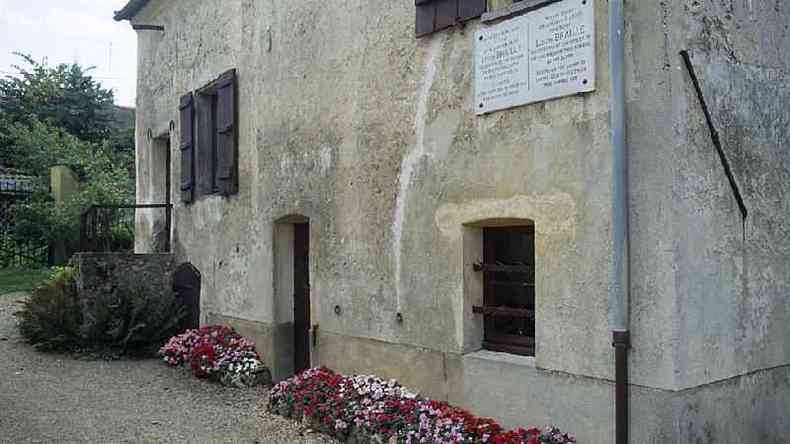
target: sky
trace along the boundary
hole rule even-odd
[[[4,76],[15,72],[12,66],[23,61],[12,53],[21,52],[31,54],[35,60],[47,59],[51,65],[76,62],[86,67],[95,66],[90,75],[115,92],[115,104],[134,107],[136,91],[136,62],[137,38],[128,21],[118,22],[113,21],[113,13],[123,7],[129,0],[0,0],[0,75]]]

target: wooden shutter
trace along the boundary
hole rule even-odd
[[[457,21],[458,0],[433,0],[436,9],[436,13],[434,27],[434,32],[455,25]]]
[[[197,140],[195,157],[196,185],[196,198],[207,195],[213,194],[215,191],[215,132],[215,119],[214,115],[215,103],[215,96],[212,91],[204,92],[199,91],[196,95],[195,99],[197,106],[196,112],[197,116]]]
[[[237,87],[235,70],[231,70],[222,75],[217,83],[216,108],[216,116],[217,166],[217,183],[220,193],[224,195],[234,194],[238,191],[237,157],[238,153],[237,140]]]
[[[416,19],[415,32],[417,37],[421,37],[440,30],[453,26],[458,23],[467,21],[480,16],[486,9],[487,0],[415,0],[416,12]]]
[[[193,93],[188,93],[180,98],[179,110],[180,118],[180,133],[181,179],[180,184],[182,201],[188,203],[193,201],[194,197],[194,106]]]
[[[416,0],[416,36],[421,37],[434,32],[434,27],[436,11],[435,5],[431,4],[431,0]]]
[[[479,17],[486,11],[487,5],[486,0],[459,0],[458,9],[458,15],[459,21],[467,21]]]

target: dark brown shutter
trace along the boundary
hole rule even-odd
[[[237,140],[237,87],[235,70],[231,70],[221,76],[217,85],[216,119],[217,131],[216,135],[217,147],[217,183],[220,193],[224,195],[234,194],[238,191],[237,157],[238,153]]]
[[[455,25],[460,22],[464,22],[478,17],[486,11],[487,0],[415,0],[416,14],[416,19],[415,32],[417,37],[421,37],[429,34]]]
[[[435,5],[431,4],[431,0],[416,0],[416,36],[419,37],[430,34],[434,31],[434,27],[436,12]]]
[[[197,105],[196,113],[197,115],[197,147],[195,156],[196,186],[196,198],[215,193],[215,120],[214,116],[215,100],[215,95],[210,92],[198,92],[195,98]]]
[[[188,93],[180,98],[179,110],[180,118],[180,135],[181,179],[180,184],[182,201],[188,203],[193,201],[194,197],[194,107],[193,93]]]
[[[436,15],[434,27],[434,32],[455,25],[457,22],[458,14],[458,0],[433,0],[436,7]]]
[[[458,19],[463,22],[481,16],[486,10],[487,4],[487,0],[459,0],[458,9]]]

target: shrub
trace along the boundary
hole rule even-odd
[[[72,268],[55,268],[52,276],[46,281],[34,288],[30,297],[22,303],[22,309],[14,315],[18,316],[20,333],[39,350],[48,351],[66,351],[78,349],[81,345],[80,334],[80,327],[82,323],[82,315],[79,304],[75,280]]]
[[[213,378],[226,385],[243,386],[251,386],[263,383],[269,383],[271,379],[269,371],[263,364],[253,342],[242,336],[228,326],[214,325],[188,330],[182,334],[173,337],[160,349],[159,353],[164,362],[172,366],[180,366],[188,363],[193,373],[198,378]]]
[[[140,287],[128,289],[118,289],[113,292],[101,292],[92,303],[91,308],[85,311],[81,334],[90,349],[127,355],[153,355],[165,340],[178,331],[181,321],[186,316],[186,309],[177,299],[173,291],[162,291],[158,293],[149,293]]]
[[[276,413],[286,416],[304,417],[318,428],[343,440],[359,442],[379,442],[453,444],[474,443],[515,444],[567,444],[576,442],[574,437],[551,426],[541,430],[534,427],[506,431],[492,419],[477,417],[468,412],[445,403],[421,397],[409,391],[393,380],[387,381],[374,376],[361,376],[345,377],[325,368],[313,368],[277,384],[270,393],[269,408]]]
[[[51,278],[34,289],[30,297],[22,303],[22,309],[15,314],[19,320],[20,334],[41,351],[74,351],[98,353],[104,356],[153,354],[164,341],[177,330],[182,319],[186,314],[186,309],[176,298],[172,291],[150,294],[138,289],[109,291],[99,294],[87,310],[81,302],[78,293],[73,269],[69,267],[56,268]]]

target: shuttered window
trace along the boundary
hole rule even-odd
[[[219,78],[200,89],[193,95],[189,93],[189,114],[183,106],[187,102],[182,98],[182,129],[189,125],[189,152],[185,150],[184,134],[182,132],[182,197],[185,202],[190,202],[198,197],[217,193],[227,196],[238,192],[237,80],[236,71],[232,69],[222,74]],[[188,201],[185,189],[188,183],[189,192]],[[185,173],[191,171],[188,182]],[[188,171],[184,166],[188,163],[190,167]]]
[[[485,12],[487,0],[415,0],[416,12],[416,22],[415,31],[418,38],[432,33],[478,17]]]
[[[192,92],[181,97],[179,107],[180,129],[180,140],[181,173],[180,188],[182,201],[188,203],[193,201],[194,197],[194,187],[195,183],[194,178],[194,102]]]
[[[483,263],[475,265],[475,270],[483,273],[484,293],[484,307],[474,307],[474,312],[484,315],[484,348],[491,350],[531,356],[535,355],[535,244],[534,225],[511,227],[486,227],[483,232]]]

